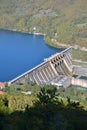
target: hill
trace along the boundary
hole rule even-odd
[[[0,3],[0,28],[2,28],[12,30],[25,32],[29,32],[34,33],[34,32],[41,33],[45,34],[45,38],[46,42],[51,44],[52,46],[55,45],[55,41],[52,42],[52,38],[56,40],[56,43],[60,43],[68,45],[72,45],[76,47],[74,48],[79,48],[83,50],[86,49],[87,49],[87,0],[34,0],[1,0]],[[87,58],[86,53],[87,55],[87,52],[85,52],[85,59]],[[57,47],[60,44],[56,44]]]

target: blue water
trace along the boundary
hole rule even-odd
[[[42,62],[44,58],[47,58],[53,54],[54,54],[61,51],[60,49],[53,48],[46,45],[44,40],[43,37],[44,36],[38,36],[26,34],[14,32],[9,31],[5,31],[1,30],[0,33],[0,81],[9,81],[23,73],[39,64]]]

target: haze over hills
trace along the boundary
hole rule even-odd
[[[71,42],[81,47],[86,47],[87,49],[87,0],[1,0],[0,3],[0,28],[13,29],[11,30],[15,29],[19,31],[32,32],[34,31],[34,30],[34,26],[36,30],[35,31],[38,32],[44,33],[48,36],[47,37],[48,42],[50,38],[54,38],[59,42],[66,44],[71,44]]]

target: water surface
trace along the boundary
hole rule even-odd
[[[44,61],[42,60],[45,58],[47,58],[53,54],[57,53],[55,52],[59,52],[62,50],[54,48],[50,47],[49,46],[45,44],[45,42],[43,38],[43,36],[39,36],[27,34],[20,33],[9,31],[5,31],[1,30],[0,33],[0,81],[9,81],[23,73],[39,64]]]

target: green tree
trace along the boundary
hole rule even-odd
[[[67,99],[67,103],[68,101],[67,107],[71,109],[83,109],[83,106],[81,106],[79,101],[72,101],[68,96]]]
[[[39,101],[41,104],[45,104],[52,103],[52,102],[56,95],[57,91],[57,89],[55,87],[51,89],[47,89],[44,87],[42,87],[39,93],[38,95],[37,93],[37,96],[39,100]]]

